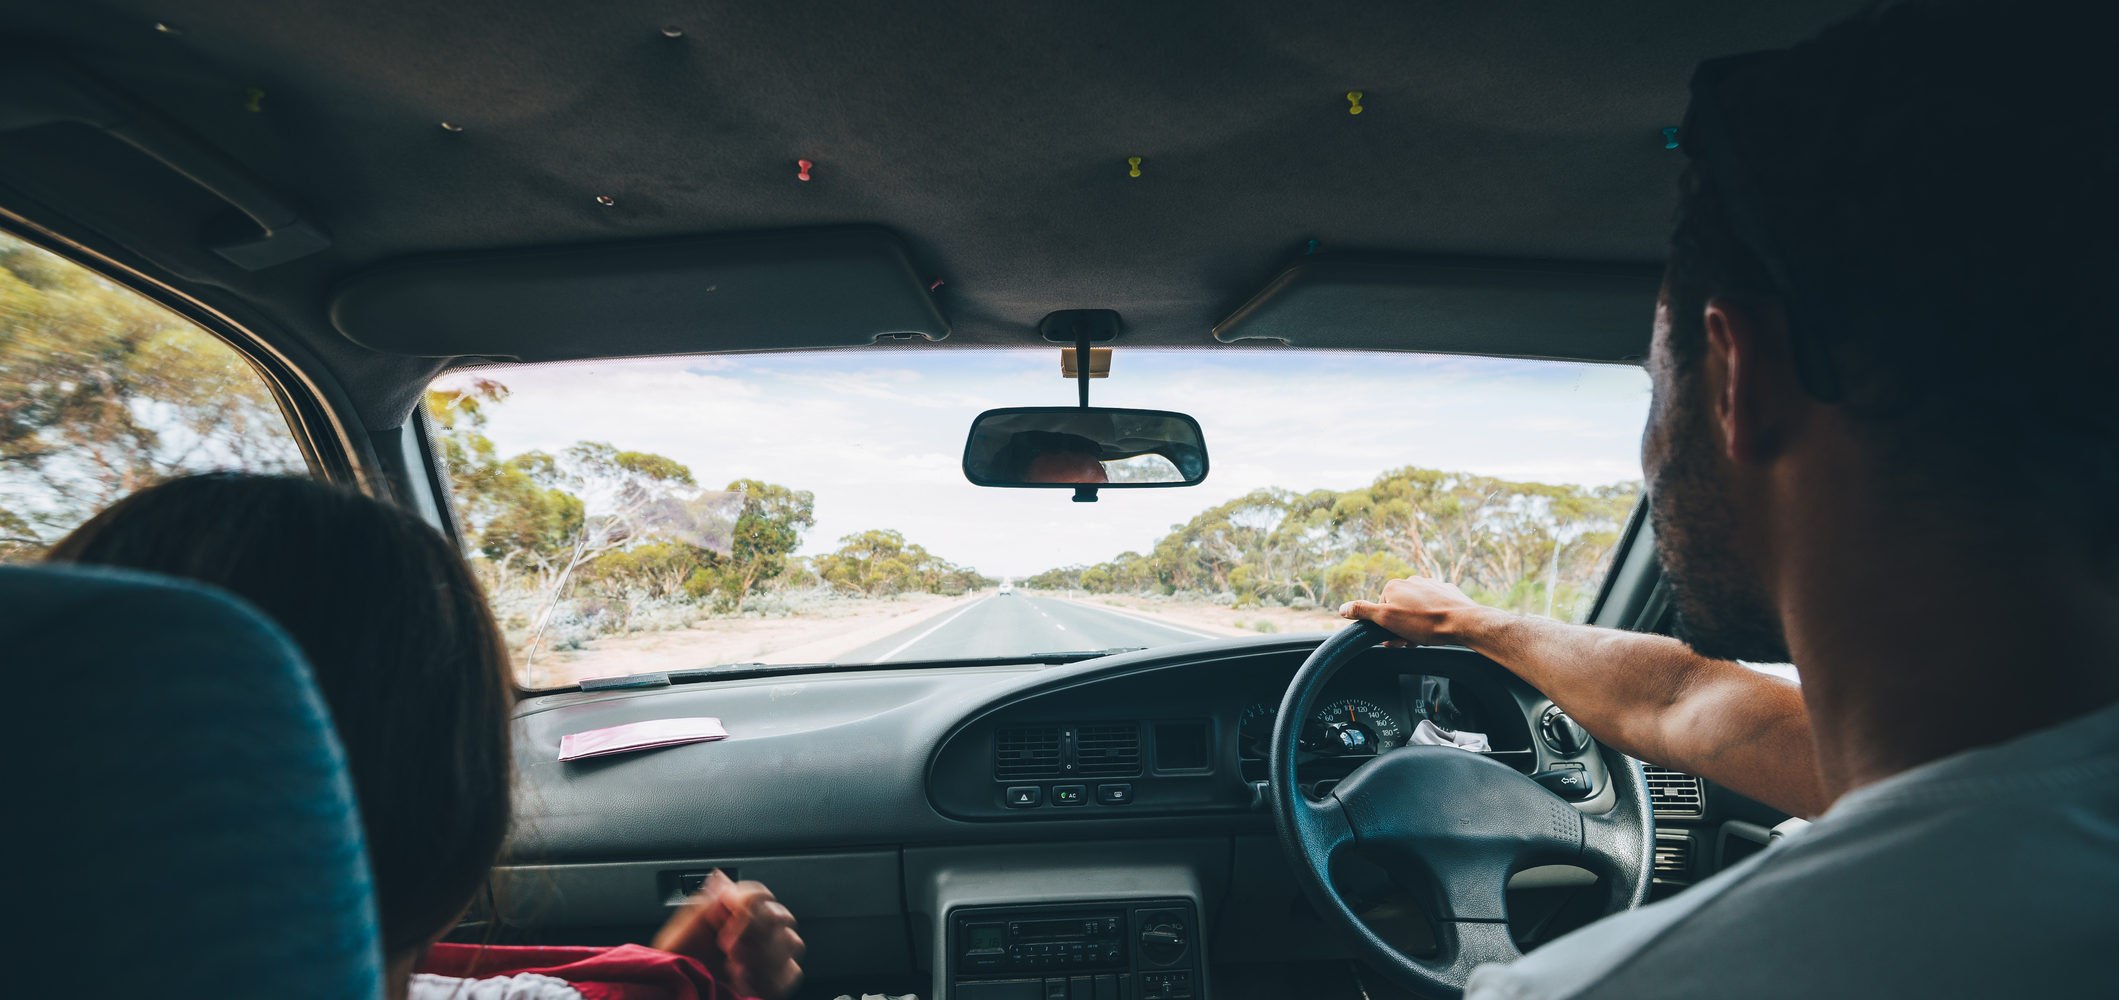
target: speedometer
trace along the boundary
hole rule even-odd
[[[1240,749],[1243,755],[1256,759],[1264,759],[1267,754],[1277,714],[1277,707],[1265,702],[1259,702],[1246,707],[1239,719],[1239,735]]]
[[[1395,717],[1370,701],[1363,699],[1345,699],[1326,705],[1315,717],[1315,722],[1326,730],[1320,743],[1331,751],[1344,755],[1378,754],[1405,745],[1406,735]]]

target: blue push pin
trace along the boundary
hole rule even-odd
[[[1674,126],[1661,128],[1661,132],[1664,138],[1664,150],[1675,150],[1681,148],[1677,137],[1680,127]]]
[[[1314,255],[1318,248],[1319,244],[1317,240],[1313,239],[1307,241],[1305,255]]]

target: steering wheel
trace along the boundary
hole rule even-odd
[[[1364,763],[1317,801],[1305,796],[1296,783],[1297,736],[1319,693],[1342,666],[1393,635],[1374,623],[1361,621],[1341,630],[1314,650],[1291,681],[1274,724],[1269,757],[1269,796],[1280,840],[1304,891],[1316,910],[1351,936],[1366,963],[1415,994],[1457,997],[1475,966],[1521,957],[1508,928],[1504,889],[1511,874],[1538,864],[1569,864],[1588,869],[1608,888],[1607,913],[1638,906],[1647,894],[1654,826],[1640,765],[1600,744],[1618,803],[1602,815],[1586,813],[1511,767],[1475,751],[1421,744],[1392,750]],[[1409,956],[1388,943],[1359,918],[1330,880],[1332,858],[1356,847],[1388,865],[1409,865],[1426,874],[1438,952],[1432,959]]]

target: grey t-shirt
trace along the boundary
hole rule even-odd
[[[1467,1000],[1593,1000],[1674,997],[2024,997],[2119,996],[2113,957],[2119,950],[2119,704],[2026,736],[1933,761],[1846,794],[1810,827],[1669,900],[1604,920],[1551,943],[1513,964],[1483,966],[1470,977]]]

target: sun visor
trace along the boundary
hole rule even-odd
[[[1278,340],[1295,347],[1388,350],[1611,362],[1636,362],[1645,356],[1661,276],[1655,267],[1494,263],[1466,263],[1318,258],[1294,264],[1212,330],[1217,341]]]
[[[487,356],[529,361],[856,346],[888,337],[942,340],[950,331],[896,236],[883,229],[866,227],[576,247],[426,256],[378,265],[338,284],[329,311],[336,328],[351,341],[379,351],[424,357]]]

